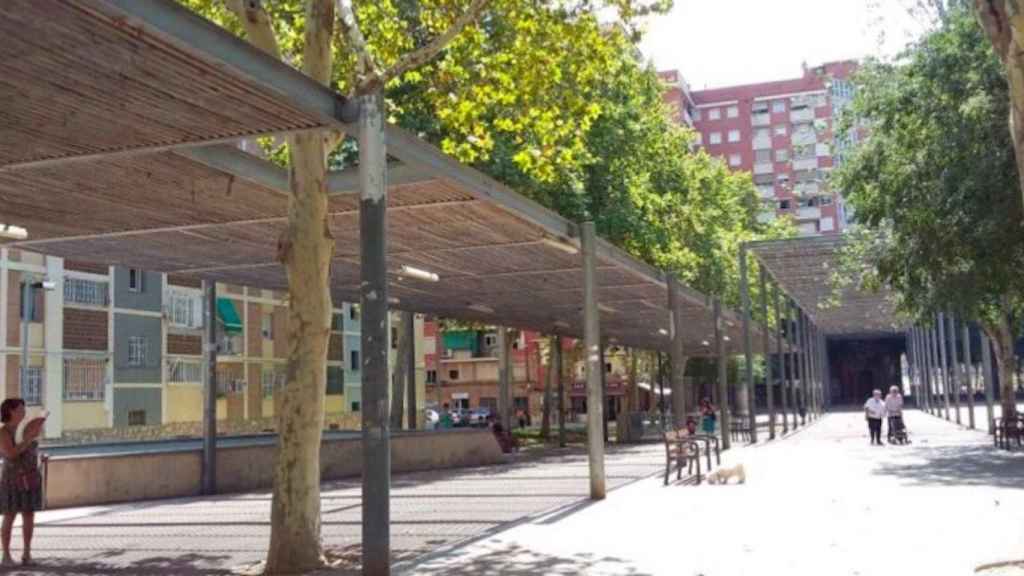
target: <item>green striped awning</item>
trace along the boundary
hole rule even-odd
[[[242,323],[234,304],[230,299],[224,298],[217,298],[217,305],[218,315],[225,332],[240,332],[244,329]]]

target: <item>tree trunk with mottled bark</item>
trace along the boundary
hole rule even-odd
[[[396,349],[396,360],[392,373],[392,403],[390,421],[393,430],[402,430],[405,411],[406,386],[411,384],[407,382],[408,366],[410,358],[409,349],[414,343],[409,340],[405,322],[412,320],[412,314],[403,312],[396,327],[398,335]],[[415,386],[414,382],[410,385]]]
[[[995,324],[984,324],[984,330],[992,341],[993,345],[993,353],[996,363],[1000,387],[1000,400],[1003,418],[1011,417],[1016,415],[1016,393],[1014,381],[1015,361],[1014,343],[1015,337],[1004,315],[1001,321]]]

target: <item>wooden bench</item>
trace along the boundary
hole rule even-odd
[[[683,465],[687,466],[688,474],[692,474],[696,464],[696,479],[698,486],[701,482],[702,478],[701,474],[700,447],[685,431],[669,430],[663,434],[666,451],[666,464],[664,482],[667,486],[673,465],[676,468],[676,480],[681,479]]]
[[[1000,448],[1011,449],[1011,442],[1015,440],[1018,447],[1022,445],[1022,437],[1024,437],[1024,420],[1019,416],[1014,416],[1009,418],[995,418],[994,423],[994,443],[995,447]]]

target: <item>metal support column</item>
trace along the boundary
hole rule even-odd
[[[728,398],[727,365],[726,349],[724,339],[720,300],[716,297],[713,301],[713,310],[715,333],[715,346],[717,361],[717,386],[719,399],[721,442],[723,450],[731,447],[731,416]]]
[[[770,335],[771,325],[769,321],[768,304],[768,293],[765,268],[761,266],[760,272],[761,307],[762,311],[762,345],[765,368],[766,402],[766,406],[768,413],[768,429],[769,439],[775,439],[775,421],[774,384],[773,365],[770,347]]]
[[[950,421],[950,373],[945,331],[945,315],[942,313],[938,313],[938,327],[937,344],[939,351],[940,370],[942,374],[943,390],[943,398],[945,413],[945,419]]]
[[[794,333],[797,350],[795,357],[795,361],[797,369],[796,380],[796,385],[794,391],[794,426],[798,427],[805,424],[803,417],[801,416],[803,403],[804,400],[803,395],[804,386],[807,376],[804,363],[804,333],[803,314],[799,307],[792,303],[794,310],[795,331]]]
[[[939,368],[938,348],[936,343],[937,339],[937,327],[933,318],[929,325],[926,334],[926,342],[930,359],[929,364],[929,373],[932,384],[933,411],[935,416],[941,417],[942,413],[942,380]]]
[[[683,346],[683,334],[684,330],[682,312],[682,303],[679,294],[679,287],[678,282],[673,275],[667,273],[668,301],[670,316],[670,334],[671,342],[670,355],[671,375],[670,379],[672,415],[676,426],[681,427],[685,425],[687,408],[686,403],[686,393],[684,379],[686,363],[685,352]]]
[[[986,406],[986,412],[988,423],[988,430],[989,434],[993,434],[995,430],[994,419],[994,369],[992,358],[991,341],[987,335],[982,330],[981,337],[982,359],[984,378],[984,394]]]
[[[783,426],[783,434],[788,433],[790,428],[788,414],[795,411],[790,404],[794,378],[794,359],[792,311],[791,305],[787,298],[780,321],[784,328],[784,337],[786,345],[786,351],[782,360],[783,368],[782,395],[782,409],[781,413]]]
[[[581,237],[584,281],[584,317],[585,369],[588,401],[587,410],[587,439],[590,470],[590,495],[593,500],[604,500],[606,493],[604,460],[604,443],[602,433],[603,408],[602,403],[601,374],[604,368],[600,363],[601,338],[595,274],[596,256],[596,240],[593,222],[584,222],[581,227]]]
[[[756,400],[753,369],[754,356],[751,329],[751,301],[749,291],[748,267],[746,245],[741,245],[739,265],[740,271],[740,287],[742,306],[743,345],[745,358],[745,372],[744,376],[746,400],[751,442],[757,443]],[[738,400],[737,404],[742,405]]]
[[[203,327],[205,334],[203,349],[203,373],[203,454],[202,477],[202,493],[206,495],[217,494],[216,473],[216,441],[217,370],[216,372],[218,346],[216,325],[217,309],[216,282],[204,280],[202,286],[204,300],[203,311]]]
[[[387,255],[387,217],[386,150],[384,138],[384,95],[379,91],[360,98],[359,141],[361,312],[361,341],[363,361],[361,390],[363,459],[362,492],[362,539],[363,575],[380,576],[390,574],[390,412]]]
[[[975,415],[974,410],[974,396],[973,361],[971,347],[970,329],[967,321],[962,321],[962,338],[964,374],[964,383],[967,393],[968,425],[970,429],[976,429]]]
[[[555,335],[553,343],[555,349],[551,351],[552,361],[554,365],[552,370],[556,379],[558,399],[557,401],[558,419],[558,441],[560,447],[565,447],[567,443],[566,437],[565,420],[565,399],[564,380],[562,372],[563,360],[562,340],[560,335]]]
[[[607,380],[606,357],[606,344],[602,342],[600,348],[600,377],[601,393],[602,415],[602,428],[603,442],[609,443],[609,415],[607,398]]]
[[[512,426],[512,411],[511,376],[509,372],[509,344],[508,340],[509,332],[507,328],[500,325],[497,329],[498,353],[498,413],[498,419],[506,435],[511,434]]]
[[[955,421],[958,425],[962,424],[961,417],[961,405],[960,398],[961,394],[960,371],[958,357],[956,319],[953,314],[949,314],[947,318],[947,323],[948,327],[947,331],[949,351],[947,357],[949,361],[948,366],[950,377],[950,394],[952,397],[955,410]]]
[[[411,312],[402,312],[402,328],[405,332],[405,336],[408,343],[406,350],[407,356],[405,360],[406,374],[406,398],[407,426],[409,430],[416,430],[418,422],[417,393],[417,384],[416,380],[417,372],[416,361],[417,357],[415,331],[415,314]]]

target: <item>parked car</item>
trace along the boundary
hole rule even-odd
[[[477,408],[469,412],[469,425],[475,427],[486,427],[492,414],[489,408]]]

